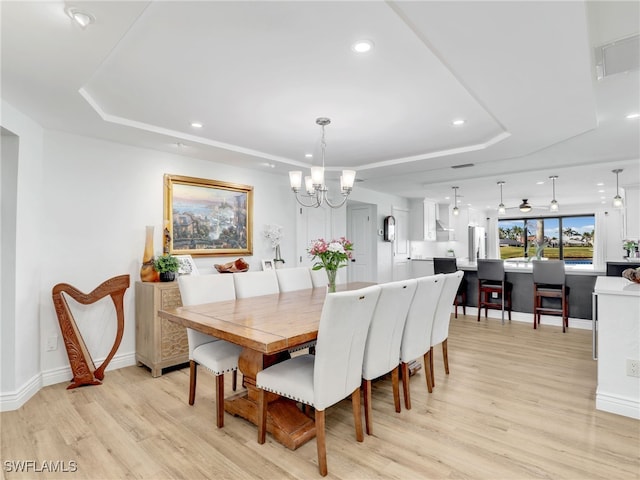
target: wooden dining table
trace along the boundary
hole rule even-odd
[[[160,317],[206,334],[243,346],[238,364],[246,391],[225,398],[225,410],[229,413],[246,419],[257,425],[257,402],[258,392],[255,381],[257,373],[268,366],[290,358],[290,350],[316,340],[322,309],[327,292],[325,287],[182,307],[158,311]],[[268,393],[267,430],[280,443],[293,450],[315,436],[315,425],[313,419],[299,409],[294,401]],[[356,282],[337,286],[337,290],[353,290],[372,285],[367,282]]]

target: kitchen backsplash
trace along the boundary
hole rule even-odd
[[[451,249],[454,251],[456,258],[461,258],[466,257],[466,253],[463,252],[459,242],[455,241],[433,242],[435,241],[411,241],[410,244],[411,259],[421,259],[437,257],[442,257],[449,256],[447,251]]]

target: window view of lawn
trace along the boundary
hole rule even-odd
[[[500,255],[502,259],[509,259],[528,260],[534,258],[563,259],[568,263],[593,263],[593,249],[595,234],[595,218],[592,214],[587,216],[565,217],[557,217],[499,220]]]

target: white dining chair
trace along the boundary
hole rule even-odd
[[[431,364],[430,360],[431,336],[436,308],[444,282],[442,274],[417,278],[417,287],[407,315],[400,348],[400,361],[405,407],[411,409],[409,381],[409,362],[423,356],[428,391],[432,392],[431,379]]]
[[[311,275],[311,270],[307,267],[295,267],[291,268],[281,268],[275,270],[277,278],[280,293],[313,288],[313,285]]]
[[[301,355],[269,367],[257,373],[256,384],[259,390],[258,425],[258,443],[264,444],[266,434],[267,412],[266,391],[315,407],[315,421],[318,462],[320,474],[326,476],[327,470],[325,424],[325,409],[351,395],[357,442],[362,442],[364,437],[362,427],[360,395],[360,389],[365,343],[369,326],[381,288],[375,285],[363,289],[333,293],[326,296],[319,323],[316,351],[315,355]]]
[[[391,372],[392,376],[392,386],[395,409],[396,413],[401,411],[399,387],[399,370],[400,348],[407,314],[417,287],[417,280],[411,279],[381,284],[380,294],[368,332],[365,349],[362,374],[362,378],[365,418],[365,426],[367,434],[372,435],[372,409],[371,400],[372,392],[371,388],[372,380]]]
[[[269,270],[265,271],[232,273],[235,288],[236,296],[237,299],[266,295],[279,293],[279,289],[278,282],[275,270]]]
[[[436,309],[431,336],[431,350],[430,355],[431,369],[431,383],[433,388],[435,385],[435,376],[433,364],[433,347],[439,344],[442,344],[443,359],[445,372],[448,376],[449,373],[448,354],[448,342],[447,342],[452,309],[452,305],[457,294],[459,286],[463,278],[464,271],[458,271],[452,273],[444,274],[444,283]]]
[[[197,378],[197,366],[201,365],[215,375],[216,385],[216,422],[218,428],[222,428],[224,423],[224,373],[233,371],[233,390],[236,390],[238,361],[241,350],[240,346],[194,330],[187,327],[187,334],[189,350],[190,372],[189,406],[194,404]],[[235,289],[232,275],[184,275],[177,278],[183,306],[194,305],[235,299]]]

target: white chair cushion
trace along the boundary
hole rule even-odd
[[[308,404],[321,411],[352,394],[360,386],[365,342],[368,329],[380,291],[380,286],[372,286],[363,289],[327,294],[319,323],[316,356],[302,355],[269,367],[257,374],[256,382],[259,387]]]
[[[235,299],[235,288],[233,279],[230,275],[212,274],[208,275],[183,275],[178,278],[178,284],[181,296],[183,306],[187,306]],[[188,328],[187,331],[189,350],[189,359],[194,361],[193,354],[193,350],[203,344],[219,340],[215,337]]]
[[[373,380],[391,371],[398,366],[400,359],[400,347],[406,319],[417,285],[416,279],[393,282],[380,285],[381,291],[368,332],[365,349],[362,376],[365,380]]]
[[[424,355],[431,347],[431,336],[435,313],[444,282],[444,275],[438,273],[438,275],[423,277],[417,279],[418,283],[415,294],[408,313],[401,343],[400,356],[402,362],[407,363]]]
[[[301,355],[281,363],[277,364],[257,373],[256,380],[257,387],[309,405],[314,406],[314,398],[313,377],[315,355]]]
[[[232,276],[227,274],[211,274],[209,275],[183,275],[178,278],[178,282],[182,300],[184,306],[201,304],[235,299],[235,288]]]
[[[448,334],[451,314],[455,297],[463,276],[463,272],[459,271],[453,273],[445,274],[444,283],[436,309],[431,337],[431,345],[434,346],[439,344],[448,338]]]
[[[235,286],[236,298],[245,298],[279,293],[278,280],[274,270],[250,272],[232,273]]]
[[[206,343],[194,349],[193,354],[193,360],[213,373],[213,374],[218,375],[237,369],[239,356],[242,350],[242,347],[223,340],[218,340],[212,342]]]
[[[280,292],[286,292],[313,288],[310,269],[307,267],[296,267],[292,268],[281,268],[276,270],[276,273]]]

